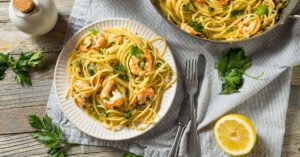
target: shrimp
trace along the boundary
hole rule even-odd
[[[77,92],[79,92],[86,89],[90,87],[89,83],[85,82],[81,80],[76,80],[73,85],[73,89]],[[86,93],[84,94],[80,95],[85,98],[90,96],[90,93]]]
[[[110,34],[109,37],[110,39],[118,43],[119,44],[123,44],[124,40],[124,37],[120,36],[122,35]]]
[[[238,23],[238,30],[244,34],[246,34],[250,35],[254,34],[259,30],[260,26],[260,19],[259,21],[258,17],[253,17],[255,18],[245,19],[242,21]]]
[[[85,52],[88,51],[91,46],[92,46],[93,42],[92,38],[89,36],[87,36],[83,41],[80,46],[80,48],[79,46],[80,50]]]
[[[94,39],[95,41],[93,47],[94,48],[104,48],[106,45],[107,41],[107,37],[102,33],[98,33],[95,37]]]
[[[221,5],[226,5],[228,2],[228,0],[219,0]]]
[[[77,97],[75,100],[76,104],[82,109],[88,107],[89,107],[93,104],[92,103],[86,100],[87,99],[81,97]]]
[[[201,4],[204,4],[205,2],[205,0],[194,0],[197,2]]]
[[[100,97],[106,105],[106,107],[110,109],[114,107],[119,107],[125,102],[125,98],[123,94],[118,91],[119,90],[112,91],[114,84],[115,86],[115,81],[113,80],[109,80],[104,86],[100,94]],[[112,94],[112,98],[111,96]]]
[[[181,29],[188,33],[193,35],[197,35],[202,34],[196,31],[190,26],[186,23],[181,23]]]
[[[142,104],[152,99],[153,99],[153,98],[155,94],[154,90],[152,89],[154,88],[145,88],[143,91],[138,94],[137,93],[136,101],[138,104]]]
[[[143,61],[140,59],[134,56],[131,56],[130,60],[129,61],[129,65],[131,73],[133,73],[135,75],[141,76],[145,75],[149,75],[150,71],[151,72],[153,61],[152,57],[150,52],[146,51],[144,51],[145,61]]]

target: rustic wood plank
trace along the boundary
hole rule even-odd
[[[43,36],[35,37],[30,36],[21,32],[10,23],[0,23],[0,37],[1,35],[0,42],[0,51],[5,52],[5,53],[12,52],[16,54],[21,52],[22,51],[27,51],[39,49],[42,49],[47,52],[51,52],[55,51],[56,52],[61,50],[64,39],[66,32],[67,26],[67,22],[63,20],[60,19],[52,31]]]
[[[73,6],[74,0],[54,0],[55,3],[59,13],[62,16],[67,17],[69,16]],[[5,22],[10,22],[9,17],[9,12],[8,12],[10,1],[4,0],[0,0],[0,21]]]
[[[300,85],[300,65],[296,66],[293,68],[292,78],[291,83],[293,85]]]
[[[31,114],[44,115],[44,114],[46,110],[46,106],[34,106],[32,107],[28,107],[16,108],[0,110],[0,134],[16,133],[23,132],[29,132],[34,130],[28,125],[28,123],[27,117]]]
[[[12,135],[7,136],[3,135],[0,136],[0,156],[12,156],[10,157],[17,156],[46,156],[47,149],[45,148],[43,144],[40,143],[31,137],[29,133],[24,133],[20,134]],[[76,145],[77,146],[72,146],[67,152],[68,156],[74,157],[77,156],[95,156],[102,157],[109,156],[114,157],[112,156],[121,157],[124,152],[124,151],[113,148],[92,146]]]
[[[0,134],[3,133],[9,133],[28,132],[33,130],[28,126],[27,121],[27,116],[34,113],[40,115],[44,114],[45,110],[45,106],[38,106],[36,107],[28,107],[0,110],[0,119],[4,119],[8,121],[0,121],[0,127],[5,129],[0,130]],[[300,114],[300,106],[299,102],[294,104],[290,104],[288,111],[286,123],[286,130],[283,147],[282,154],[285,155],[295,157],[300,154],[299,147],[300,149],[300,126],[297,124],[300,124],[300,119],[298,118]],[[29,137],[25,135],[21,134],[15,135],[1,135],[0,142],[0,151],[8,155],[12,155],[12,153],[20,153],[25,156],[30,155],[37,155],[33,153],[40,153],[40,155],[46,152],[41,146]],[[75,153],[74,157],[75,156],[81,153],[92,153],[91,156],[96,151],[103,152],[103,147],[95,147],[91,148],[89,147],[85,147],[81,152],[70,152],[71,154]],[[119,151],[114,150],[115,153],[119,153]],[[16,152],[14,149],[21,150]],[[109,153],[111,153],[111,149],[109,149]],[[4,140],[8,138],[10,140]],[[296,94],[292,96],[297,96]]]
[[[0,37],[1,35],[0,42],[0,52],[7,52],[20,53],[20,51],[28,50],[43,49],[48,52],[60,51],[63,42],[65,37],[67,27],[67,23],[69,15],[71,11],[74,1],[72,0],[63,1],[59,0],[55,0],[55,2],[59,11],[59,16],[58,21],[54,29],[45,35],[37,37],[33,37],[28,35],[21,32],[10,23],[8,14],[8,10],[9,2],[0,2]]]
[[[56,59],[58,55],[58,52],[54,53],[48,53],[44,54],[43,64],[38,68],[31,72],[30,73],[32,77],[32,81],[33,85],[31,86],[24,86],[24,87],[17,83],[14,79],[15,75],[12,71],[8,70],[6,76],[4,80],[0,81],[1,92],[0,93],[0,109],[19,107],[17,108],[28,106],[41,106],[41,105],[45,106],[47,102],[53,80],[54,68],[56,63]]]

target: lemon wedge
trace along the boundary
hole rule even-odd
[[[229,154],[235,156],[244,155],[249,153],[252,149],[253,148],[256,141],[256,132],[254,127],[250,120],[249,120],[245,117],[242,115],[235,114],[231,114],[223,117],[219,119],[216,123],[214,127],[214,134],[217,142],[222,149]]]

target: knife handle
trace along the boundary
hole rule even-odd
[[[178,153],[178,149],[180,142],[181,137],[183,133],[185,127],[181,125],[179,125],[175,138],[174,142],[173,143],[172,147],[168,155],[168,157],[177,157]]]
[[[190,96],[191,118],[190,131],[189,136],[188,149],[189,157],[200,157],[200,147],[198,141],[197,129],[196,122],[196,115],[195,108],[194,97],[192,96]]]

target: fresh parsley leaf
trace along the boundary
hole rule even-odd
[[[131,118],[132,115],[130,111],[128,110],[124,112],[123,116],[127,119]]]
[[[0,80],[3,80],[5,76],[5,72],[8,68],[8,65],[6,64],[0,64]]]
[[[231,32],[235,30],[231,27],[232,28],[227,29],[226,33],[227,32]]]
[[[126,152],[128,153],[124,153],[123,156],[124,157],[144,157],[141,155],[136,155],[132,153]]]
[[[5,55],[5,54],[0,53],[0,80],[3,80],[5,76],[5,71],[8,69],[9,65],[8,59],[10,54]]]
[[[118,77],[126,81],[128,81],[129,80],[128,75],[124,74],[119,74],[119,76]]]
[[[209,14],[210,13],[211,13],[215,11],[215,8],[211,7],[208,7]]]
[[[55,148],[57,149],[53,148],[50,148],[48,152],[47,152],[50,156],[51,157],[65,157],[64,150],[63,148]]]
[[[229,5],[225,5],[224,7],[223,5],[223,9],[224,11],[229,10],[230,6]]]
[[[163,64],[161,62],[157,62],[155,66],[158,68]]]
[[[144,61],[140,61],[139,63],[138,61],[138,67],[142,69],[143,70],[144,70],[145,62]]]
[[[223,54],[220,59],[215,65],[215,67],[223,77],[232,69],[234,68],[241,69],[242,72],[244,72],[249,68],[251,67],[252,63],[251,64],[251,59],[246,56],[244,50],[241,48],[231,48],[228,52],[227,54]]]
[[[28,53],[21,52],[19,56],[18,60],[15,60],[13,56],[10,54],[6,54],[0,53],[0,80],[2,80],[4,79],[5,71],[9,68],[11,68],[15,73],[15,80],[19,83],[23,85],[23,84],[32,85],[31,78],[30,80],[30,75],[28,74],[28,70],[29,68],[33,68],[40,64],[41,61],[43,56],[41,51],[40,50],[35,53],[33,52],[26,52]]]
[[[93,28],[89,29],[89,32],[93,35],[95,35],[99,33],[100,32],[96,29]]]
[[[129,54],[142,59],[144,58],[144,55],[142,51],[136,46],[130,46],[129,49]]]
[[[243,14],[244,12],[244,10],[233,10],[231,13],[231,17],[233,17],[234,18],[239,16]]]
[[[268,10],[269,11],[267,6],[263,5],[260,5],[260,6],[256,8],[255,13],[259,15],[264,15],[268,14]]]
[[[231,69],[229,73],[224,77],[224,83],[222,85],[222,89],[221,94],[228,94],[233,93],[238,91],[238,90],[242,85],[243,80],[242,75],[242,73],[238,70],[240,69]]]
[[[0,64],[4,63],[8,63],[8,60],[9,54],[6,54],[6,55],[2,53],[0,53]]]
[[[60,128],[56,126],[52,126],[51,121],[47,114],[45,116],[41,118],[36,115],[31,115],[28,117],[28,121],[31,127],[35,128],[36,129],[31,135],[31,136],[44,144],[48,148],[48,152],[47,153],[52,157],[61,157],[65,156],[64,152],[66,147],[71,144],[73,144],[66,141],[63,137],[62,132]]]
[[[96,74],[97,70],[96,66],[93,64],[88,64],[87,67],[87,69],[90,75],[92,76]]]
[[[224,78],[224,82],[222,85],[222,89],[221,94],[228,94],[232,93],[237,92],[240,87],[241,87],[243,83],[243,79],[242,76],[248,68],[250,68],[252,65],[251,59],[246,56],[244,50],[241,48],[232,48],[226,53],[228,54],[222,54],[222,55],[218,62],[216,62],[215,67],[218,71],[220,75],[220,76]]]
[[[125,67],[121,64],[116,65],[114,68],[116,71],[122,72],[125,71]]]
[[[184,12],[188,12],[189,11],[190,3],[187,3],[183,5],[183,10]]]
[[[108,115],[107,111],[105,109],[101,108],[100,108],[99,112],[100,110],[100,115],[104,117],[107,117]]]
[[[85,101],[82,103],[82,107],[85,109],[87,107],[87,103]]]
[[[31,127],[37,129],[42,130],[47,128],[44,126],[44,122],[36,115],[29,115],[28,120],[29,123]]]
[[[13,70],[15,71],[15,79],[17,82],[18,83],[22,84],[22,85],[26,84],[28,85],[32,85],[31,79],[28,73],[28,72],[20,70],[22,71],[20,71],[17,69]]]
[[[33,53],[29,59],[27,64],[29,65],[27,66],[33,67],[33,68],[40,64],[42,60],[43,54],[41,50],[40,50],[35,53]]]
[[[196,31],[199,32],[203,31],[203,29],[204,27],[200,24],[195,21],[189,21],[188,24],[190,26]]]

